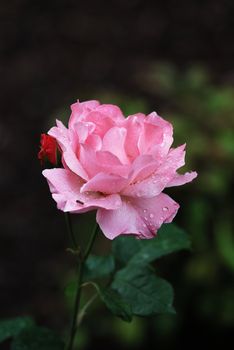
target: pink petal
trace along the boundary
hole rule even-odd
[[[80,143],[84,143],[88,137],[88,136],[92,134],[92,133],[95,129],[95,124],[90,122],[85,122],[87,123],[82,122],[78,122],[73,125],[73,129],[78,137],[78,142]]]
[[[125,121],[124,126],[125,126],[127,130],[127,134],[125,142],[125,148],[127,156],[131,159],[135,159],[140,153],[139,154],[138,144],[139,136],[142,132],[143,126],[144,115],[140,115],[136,114],[136,115],[129,116]]]
[[[87,179],[89,178],[87,173],[82,166],[74,152],[71,150],[67,150],[69,151],[65,151],[62,156],[63,158],[63,164],[65,161],[65,167],[70,169],[73,172],[85,180],[89,180]]]
[[[158,145],[162,143],[163,139],[163,130],[162,128],[158,126],[145,121],[143,124],[143,129],[139,137],[138,144],[138,148],[140,152],[140,154],[151,154],[151,151],[155,148],[153,147],[158,147]]]
[[[108,130],[114,126],[115,124],[114,120],[112,118],[101,113],[100,111],[95,110],[88,113],[87,113],[84,119],[86,122],[90,122],[94,124],[95,126],[95,134],[99,135],[102,138]]]
[[[99,192],[107,194],[111,194],[120,192],[126,185],[127,184],[127,180],[117,175],[112,175],[104,173],[99,173],[82,186],[81,191],[81,192],[92,191]]]
[[[57,127],[53,127],[49,130],[48,134],[56,139],[58,143],[62,150],[66,150],[70,145],[69,130],[65,127],[61,121],[57,120]]]
[[[109,117],[117,122],[119,119],[119,121],[123,121],[125,119],[121,110],[118,106],[110,104],[103,104],[97,107],[97,111]]]
[[[133,184],[130,184],[127,188],[122,191],[122,194],[133,197],[143,197],[148,198],[153,197],[157,195],[162,192],[167,185],[174,177],[177,169],[184,165],[184,161],[185,151],[184,152],[185,145],[180,146],[175,149],[171,149],[166,159],[164,159],[162,164],[157,168],[157,170],[144,180]]]
[[[78,207],[77,200],[82,201],[83,203],[83,198],[80,193],[80,189],[83,184],[82,179],[77,176],[70,171],[65,169],[45,169],[42,173],[46,178],[48,182],[50,189],[54,199],[56,200],[58,209],[65,211],[67,205],[70,208]]]
[[[96,219],[102,231],[107,238],[112,239],[120,235],[125,234],[139,234],[139,230],[137,222],[139,219],[135,210],[132,206],[125,201],[123,201],[120,208],[116,210],[112,210],[98,209]]]
[[[122,165],[118,158],[110,152],[106,151],[99,151],[95,152],[93,148],[86,144],[85,145],[81,145],[80,150],[80,161],[83,167],[86,171],[90,178],[94,177],[96,175],[101,172],[109,174],[117,174],[120,176],[125,176],[128,174],[129,168],[127,165]]]
[[[92,148],[95,152],[99,151],[101,149],[102,145],[102,141],[99,135],[93,134],[92,134],[88,136],[85,142],[85,144]]]
[[[77,102],[71,105],[72,114],[71,115],[69,121],[69,128],[73,127],[73,125],[79,121],[82,121],[89,112],[90,114],[90,111],[94,110],[100,105],[99,101],[91,100],[80,103],[79,100]]]
[[[162,156],[165,156],[168,152],[173,142],[173,128],[171,124],[172,123],[170,123],[159,116],[156,112],[151,112],[147,117],[148,122],[149,122],[161,128],[163,132],[163,140],[160,147],[160,152]]]
[[[87,181],[88,177],[87,173],[82,166],[77,157],[75,153],[75,149],[71,146],[73,145],[77,142],[72,132],[65,127],[62,122],[58,121],[57,122],[57,127],[53,127],[53,128],[49,130],[48,134],[54,137],[57,141],[63,152],[62,155],[62,160],[64,164],[64,166],[68,168],[78,175]]]
[[[188,172],[184,174],[183,175],[177,174],[175,176],[167,185],[166,187],[170,187],[183,185],[187,183],[192,181],[193,179],[197,177],[197,173],[195,172]]]
[[[113,127],[107,132],[103,138],[103,142],[102,149],[103,151],[107,151],[118,157],[118,158],[122,164],[128,164],[129,160],[126,154],[124,146],[127,133],[127,131],[125,128]]]
[[[179,207],[180,206],[168,196],[162,193],[160,195],[153,198],[131,200],[122,202],[122,205],[119,209],[113,210],[98,209],[97,214],[97,222],[99,223],[100,227],[107,238],[112,239],[120,235],[127,234],[132,234],[137,236],[140,238],[152,238],[163,223],[171,222],[176,214]]]
[[[117,194],[107,196],[103,196],[98,193],[81,193],[80,190],[83,183],[82,179],[77,176],[67,169],[47,169],[42,172],[46,178],[48,182],[53,199],[57,202],[57,208],[65,212],[71,212],[76,213],[90,211],[98,208],[113,209],[120,207],[122,202],[120,196]]]
[[[139,155],[133,162],[131,167],[131,171],[129,175],[130,184],[131,183],[133,183],[141,181],[148,177],[151,174],[159,167],[160,163],[159,161],[154,159],[152,155]]]

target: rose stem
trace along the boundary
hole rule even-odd
[[[99,228],[97,222],[92,232],[84,254],[85,255],[79,254],[77,278],[77,286],[75,299],[74,304],[73,312],[72,321],[69,339],[66,348],[66,350],[72,350],[73,346],[73,344],[77,329],[77,317],[79,310],[81,294],[81,287],[82,281],[83,269],[85,262],[88,257],[93,245]]]

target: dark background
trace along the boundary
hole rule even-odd
[[[197,184],[174,191],[174,198],[185,205],[176,222],[190,233],[194,242],[193,257],[183,254],[161,263],[162,275],[168,278],[175,287],[178,316],[174,318],[159,317],[145,321],[139,318],[130,329],[119,321],[111,321],[103,310],[103,322],[94,310],[88,327],[82,330],[83,347],[87,348],[99,343],[104,348],[108,348],[110,339],[112,348],[134,349],[149,348],[149,339],[153,341],[152,346],[166,348],[199,346],[208,340],[210,345],[229,340],[234,323],[233,286],[234,256],[230,248],[233,243],[230,232],[232,206],[233,132],[234,95],[233,91],[234,73],[233,17],[234,13],[234,1],[143,1],[139,0],[117,1],[46,1],[2,0],[0,4],[0,82],[1,86],[0,103],[0,159],[1,163],[0,188],[1,197],[0,224],[0,318],[12,317],[22,314],[34,315],[38,322],[60,331],[67,327],[69,307],[64,306],[63,286],[71,269],[71,262],[65,251],[67,241],[62,214],[57,211],[50,197],[47,185],[41,175],[41,169],[37,156],[40,133],[47,131],[57,117],[63,119],[69,117],[69,105],[77,99],[100,98],[102,102],[117,103],[126,111],[136,112],[142,108],[144,113],[156,110],[175,123],[179,141],[187,142],[191,149],[189,164],[201,174]],[[217,240],[221,233],[216,230],[225,230],[227,238],[225,242]]]

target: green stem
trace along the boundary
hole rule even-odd
[[[81,290],[80,286],[82,282],[83,264],[81,260],[78,265],[78,272],[77,287],[75,299],[73,312],[72,321],[69,339],[66,348],[68,350],[72,350],[73,346],[73,344],[77,328],[77,316],[79,309],[80,300],[81,294]]]
[[[87,247],[83,256],[83,260],[84,262],[87,258],[91,250],[97,234],[99,227],[97,223],[96,223],[91,234],[90,239],[87,245]]]
[[[73,312],[72,321],[69,339],[66,348],[66,350],[72,350],[73,348],[74,339],[76,334],[77,328],[77,317],[79,312],[81,293],[81,289],[83,270],[84,266],[86,259],[87,259],[90,252],[94,243],[98,230],[98,225],[96,224],[94,229],[93,230],[86,248],[85,252],[83,256],[80,253],[79,258],[78,269],[77,286],[75,299]]]
[[[65,219],[70,238],[74,249],[76,250],[78,247],[78,245],[75,234],[74,234],[72,226],[70,213],[65,213]]]

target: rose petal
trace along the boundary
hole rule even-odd
[[[71,115],[69,121],[69,128],[72,128],[74,124],[80,121],[84,120],[85,116],[91,111],[96,109],[100,104],[99,101],[93,100],[87,101],[80,103],[79,100],[77,102],[71,105],[72,114]]]
[[[49,130],[48,134],[56,139],[62,151],[66,150],[70,145],[71,143],[69,135],[69,130],[65,127],[61,121],[57,120],[56,119],[57,127],[53,127]]]
[[[88,137],[88,136],[92,134],[92,133],[95,129],[95,124],[91,122],[85,122],[87,123],[82,122],[78,122],[73,125],[73,129],[76,134],[78,137],[79,144],[80,143],[84,143]]]
[[[115,124],[118,120],[121,121],[125,120],[125,119],[121,110],[118,106],[110,104],[102,104],[97,107],[97,111],[113,119],[115,122]]]
[[[81,145],[80,150],[80,160],[83,167],[86,171],[90,178],[94,177],[99,173],[104,172],[108,174],[117,174],[120,176],[127,176],[129,169],[129,167],[125,165],[122,165],[118,158],[110,152],[106,151],[99,151],[95,152],[93,148],[86,144],[85,145]]]
[[[122,191],[122,194],[133,197],[143,197],[148,198],[153,197],[159,194],[167,185],[174,177],[177,169],[184,165],[184,161],[185,151],[184,152],[185,145],[173,149],[169,152],[167,157],[154,173],[150,176],[144,180],[133,184],[130,184],[127,188]]]
[[[195,172],[188,172],[182,175],[178,174],[175,175],[175,176],[167,185],[166,187],[170,187],[183,185],[189,182],[190,182],[197,177],[197,173]]]
[[[115,124],[114,120],[110,117],[103,114],[99,111],[95,110],[96,111],[92,111],[89,113],[87,113],[84,119],[84,121],[93,123],[95,126],[95,134],[99,135],[102,138],[108,130],[114,126],[115,126]]]
[[[64,164],[65,168],[68,168],[73,172],[85,180],[89,180],[87,179],[89,178],[87,173],[82,166],[74,152],[71,150],[67,150],[69,151],[65,151],[62,156],[63,160],[63,166]],[[64,163],[65,161],[65,165]]]
[[[112,239],[120,235],[127,234],[131,234],[136,235],[140,238],[152,238],[160,227],[165,222],[171,222],[177,212],[179,205],[168,196],[162,193],[160,195],[153,198],[131,200],[122,202],[122,205],[119,209],[113,210],[98,209],[97,214],[97,221],[106,237]]]
[[[48,182],[53,199],[57,202],[57,208],[65,212],[71,212],[76,213],[90,211],[98,208],[113,209],[120,207],[122,202],[120,197],[118,194],[114,194],[107,196],[103,196],[97,193],[81,193],[80,189],[84,182],[77,176],[67,169],[47,169],[42,172],[46,178]]]
[[[151,174],[159,167],[160,163],[159,161],[154,159],[152,155],[141,155],[135,159],[132,164],[131,169],[129,176],[130,183],[132,183],[144,180],[146,178]]]
[[[140,117],[137,113],[136,115],[129,116],[126,120],[124,125],[127,131],[127,135],[125,141],[125,149],[127,156],[131,159],[136,159],[136,157],[140,155],[138,147],[139,134],[140,135],[143,128],[143,124],[144,116],[142,118],[141,114]]]
[[[159,116],[156,112],[151,112],[147,117],[148,122],[149,122],[161,128],[163,132],[163,140],[160,147],[160,152],[162,156],[165,156],[168,152],[173,142],[173,128],[171,124],[172,123],[170,123]]]
[[[129,160],[126,154],[126,152],[124,146],[127,133],[127,131],[125,128],[113,127],[107,132],[103,138],[103,141],[102,150],[110,152],[115,155],[119,159],[122,164],[129,164]]]
[[[79,176],[86,180],[88,179],[88,175],[87,173],[82,166],[77,157],[75,153],[76,147],[75,142],[76,144],[77,140],[75,140],[74,134],[63,125],[63,123],[57,120],[57,127],[54,127],[49,130],[48,134],[54,137],[57,141],[62,151],[62,160],[65,167],[70,169],[71,170]]]
[[[117,175],[113,175],[104,173],[99,173],[82,186],[81,191],[82,192],[90,191],[94,191],[103,193],[107,194],[116,193],[120,192],[126,185],[128,180]]]
[[[138,148],[140,152],[140,154],[151,154],[152,150],[160,144],[162,143],[163,139],[163,129],[160,127],[151,123],[147,122],[147,120],[145,120],[143,124],[143,129],[141,133],[140,134],[138,142]]]

